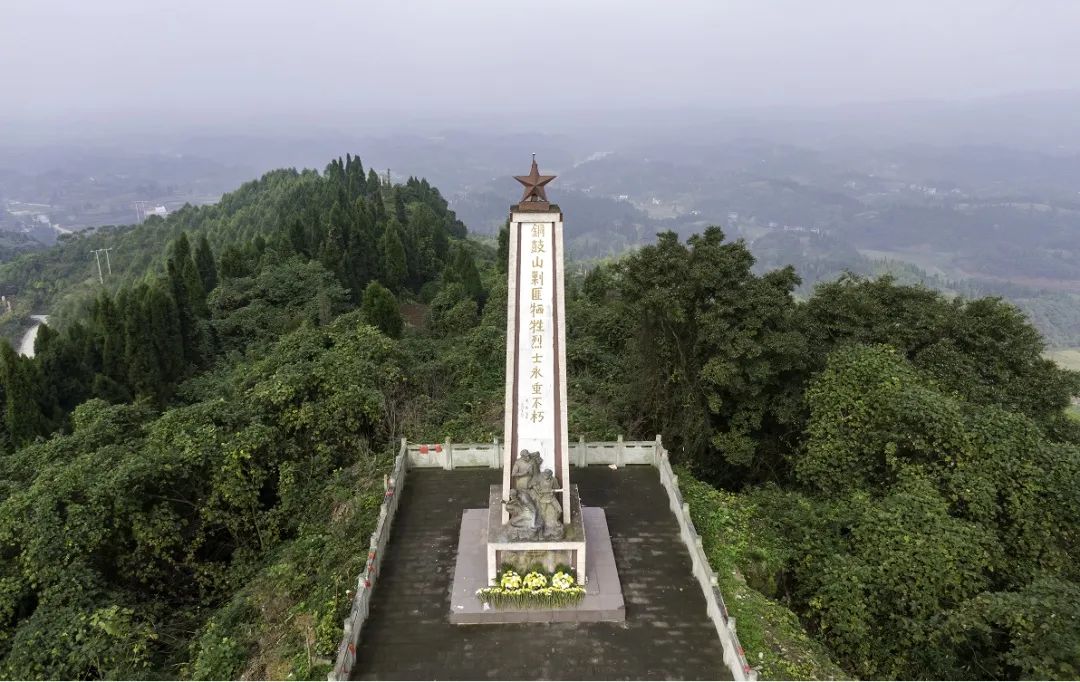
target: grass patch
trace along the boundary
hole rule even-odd
[[[851,679],[849,675],[830,658],[824,646],[809,636],[794,613],[780,602],[766,595],[776,593],[777,576],[785,560],[785,548],[777,542],[755,535],[752,531],[755,509],[747,497],[718,490],[693,478],[688,470],[679,469],[679,484],[713,570],[717,573],[719,585],[731,616],[735,618],[737,633],[750,665],[758,670],[760,678],[768,680],[793,679],[823,680],[828,679]]]

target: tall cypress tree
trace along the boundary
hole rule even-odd
[[[441,270],[440,260],[445,257],[449,245],[445,237],[439,245],[434,237],[439,228],[439,219],[428,206],[420,204],[411,212],[410,219],[401,235],[407,256],[408,279],[410,286],[418,288],[431,279]]]
[[[369,170],[367,181],[367,192],[369,195],[377,197],[381,194],[381,190],[382,182],[375,170],[373,168]]]
[[[396,224],[392,223],[387,228],[380,242],[380,250],[382,255],[381,272],[380,279],[386,287],[392,291],[399,291],[407,279],[408,271],[405,249]]]
[[[211,248],[205,235],[200,235],[194,258],[204,292],[211,292],[217,285],[218,276],[216,263]]]
[[[184,275],[182,268],[174,259],[170,259],[167,265],[167,271],[171,294],[176,305],[178,326],[181,342],[182,352],[185,365],[197,365],[201,362],[203,347],[203,334],[196,311],[193,309],[189,278]]]
[[[36,366],[30,359],[19,356],[7,340],[0,340],[0,362],[3,374],[5,401],[5,425],[13,446],[20,447],[38,435],[45,432],[45,421],[39,405],[40,383],[36,374]]]
[[[466,248],[460,245],[454,246],[450,263],[447,267],[446,280],[459,282],[463,285],[467,294],[482,306],[486,297],[486,293],[484,289],[472,255]]]
[[[147,293],[146,303],[150,327],[149,334],[161,373],[162,383],[171,383],[182,377],[184,366],[184,358],[181,334],[179,327],[177,307],[171,295],[163,289],[159,283],[155,282]]]
[[[359,157],[352,157],[351,159],[347,155],[346,171],[349,197],[352,201],[367,193],[367,183],[363,167]]]
[[[307,233],[304,227],[303,222],[299,219],[295,219],[289,224],[288,233],[288,239],[294,251],[298,254],[306,257],[310,257],[307,240]]]
[[[394,193],[394,216],[400,225],[404,225],[408,224],[408,216],[402,194],[401,188],[399,186]]]
[[[89,396],[92,374],[85,361],[87,340],[85,328],[76,322],[62,333],[55,332],[45,323],[37,331],[34,360],[38,367],[41,379],[40,403],[43,413],[52,423],[61,423],[66,415]]]
[[[130,293],[124,310],[125,346],[125,357],[127,368],[127,384],[136,395],[151,396],[156,397],[162,394],[164,381],[158,359],[147,300],[147,284],[141,284]]]
[[[198,268],[195,263],[186,233],[181,233],[180,237],[173,242],[169,263],[175,268],[178,278],[182,281],[184,294],[193,313],[199,317],[208,317],[208,311],[206,304],[206,291],[203,287]],[[175,298],[178,292],[173,291]],[[263,241],[263,248],[265,248],[265,241]]]
[[[369,283],[377,278],[380,258],[379,239],[367,202],[360,199],[354,204],[354,228],[347,247],[347,260],[350,278],[350,286],[354,294],[354,300],[359,301],[361,294]]]
[[[499,272],[506,274],[508,268],[509,252],[509,221],[508,219],[500,229],[498,234],[497,261],[497,265]]]
[[[102,294],[99,300],[95,322],[101,343],[101,373],[113,381],[126,385],[125,342],[124,318],[122,310],[127,294],[127,289],[123,289],[118,293],[116,302],[106,294]]]
[[[319,254],[320,260],[325,268],[336,275],[343,286],[348,287],[350,283],[346,271],[346,256],[349,227],[349,220],[346,211],[340,202],[335,202],[329,215],[326,237]]]

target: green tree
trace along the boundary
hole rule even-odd
[[[888,495],[875,501],[858,495],[841,502],[832,523],[812,538],[804,549],[806,560],[798,569],[800,598],[807,604],[807,616],[843,666],[862,677],[880,679],[940,675],[956,668],[956,660],[941,660],[943,652],[925,646],[946,613],[988,588],[994,537],[982,526],[950,516],[948,501],[937,492],[933,483],[916,469],[908,469]]]
[[[890,276],[872,280],[849,276],[819,286],[806,305],[805,332],[810,341],[808,348],[819,364],[833,348],[850,343],[889,344],[947,387],[980,404],[997,404],[1023,412],[1045,424],[1056,420],[1072,395],[1080,393],[1080,375],[1059,369],[1043,356],[1044,342],[1018,309],[998,299],[951,300],[925,287],[899,286]]]
[[[635,417],[650,431],[662,432],[689,459],[694,469],[714,482],[783,477],[789,435],[798,423],[801,410],[800,392],[806,365],[805,338],[796,330],[795,303],[790,294],[799,281],[791,268],[756,276],[751,270],[753,259],[743,242],[725,242],[721,229],[713,227],[681,244],[674,232],[661,234],[656,245],[645,247],[619,264],[619,294],[634,329],[630,337],[630,371],[638,397]]]
[[[183,284],[183,293],[187,300],[188,305],[195,315],[202,317],[207,316],[206,301],[206,291],[203,287],[198,267],[195,263],[186,233],[182,234],[173,242],[168,261],[170,265],[176,270],[178,280]]]
[[[430,327],[436,334],[445,336],[462,334],[475,328],[480,320],[479,311],[477,302],[468,295],[462,284],[454,282],[446,285],[433,300],[429,311]]]
[[[220,270],[223,278],[234,278],[247,276],[252,273],[252,266],[251,259],[244,249],[236,245],[231,244],[226,247],[222,253],[220,261]]]
[[[185,365],[199,365],[205,355],[205,338],[200,319],[208,315],[205,293],[190,251],[190,246],[185,234],[182,235],[173,243],[167,265],[167,271],[171,294],[177,310],[177,318]],[[136,351],[136,356],[144,351]]]
[[[31,360],[21,357],[5,339],[0,344],[0,362],[3,372],[6,433],[16,447],[24,444],[38,435],[46,432],[46,422],[39,403],[42,392],[41,382],[35,365]]]
[[[382,255],[382,262],[380,279],[385,286],[392,291],[400,291],[408,276],[408,265],[406,261],[406,252],[397,228],[392,222],[386,229],[380,242],[380,251]]]
[[[444,272],[444,280],[448,282],[456,282],[462,285],[467,295],[474,299],[482,307],[486,298],[486,293],[472,255],[466,247],[456,243],[451,250],[451,256]]]
[[[509,259],[509,221],[507,220],[499,230],[497,238],[497,249],[496,262],[498,271],[505,274],[507,272]]]
[[[158,282],[154,282],[147,291],[144,304],[147,308],[147,317],[149,321],[149,336],[153,341],[153,349],[156,355],[157,365],[163,380],[171,383],[181,378],[184,371],[182,337],[180,332],[178,311],[174,301]]]
[[[210,245],[204,233],[199,239],[195,254],[195,260],[200,279],[204,292],[211,292],[217,285],[217,266]]]
[[[397,301],[392,292],[377,282],[372,282],[365,288],[361,310],[365,320],[392,338],[400,337],[404,324]]]
[[[126,298],[124,310],[125,348],[125,364],[127,368],[127,384],[136,395],[155,397],[162,395],[165,390],[165,381],[159,361],[158,351],[159,341],[155,336],[149,301],[149,287],[144,283],[132,290]]]
[[[100,339],[101,366],[100,370],[102,374],[115,382],[120,382],[124,380],[126,373],[126,369],[124,365],[124,356],[126,344],[124,326],[122,315],[113,299],[103,292],[95,302],[93,317],[93,322]]]
[[[1075,679],[1080,677],[1080,584],[1047,576],[1037,579],[1017,592],[989,592],[980,594],[949,614],[942,630],[935,638],[935,644],[949,648],[952,656],[960,661],[955,677],[977,679]]]

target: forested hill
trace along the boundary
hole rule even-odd
[[[505,251],[471,241],[437,191],[419,179],[390,187],[349,156],[320,172],[276,171],[207,207],[180,211],[167,220],[85,236],[0,268],[20,297],[60,316],[58,330],[43,328],[33,360],[0,343],[0,678],[325,678],[364,555],[358,541],[373,529],[392,440],[485,440],[501,435],[506,312]],[[750,659],[766,678],[1076,678],[1080,673],[1080,429],[1066,412],[1080,379],[1041,357],[1044,342],[1016,308],[998,299],[950,300],[928,289],[848,277],[820,286],[804,301],[792,296],[800,281],[791,267],[756,275],[747,246],[713,226],[683,242],[666,232],[653,245],[566,283],[569,431],[596,440],[664,434]],[[88,249],[115,245],[114,275],[103,288],[91,275]]]
[[[403,282],[417,284],[446,253],[449,238],[464,238],[467,229],[448,208],[440,193],[423,180],[412,178],[379,201],[370,200],[382,192],[383,180],[372,170],[366,173],[359,158],[348,156],[332,161],[322,174],[311,170],[276,169],[224,196],[218,204],[196,207],[186,206],[164,219],[152,216],[143,225],[108,227],[63,236],[55,247],[0,265],[0,287],[13,299],[16,313],[0,318],[0,326],[11,339],[13,329],[30,313],[58,313],[60,320],[70,319],[68,313],[82,311],[100,291],[93,250],[110,247],[111,276],[102,254],[106,290],[114,292],[150,272],[164,273],[166,262],[164,246],[186,230],[193,243],[202,235],[227,266],[251,256],[252,247],[261,251],[268,244],[280,255],[298,253],[317,258],[340,276],[343,285],[359,292],[367,279],[375,275],[380,239],[400,240],[407,256]],[[394,235],[384,235],[392,218]],[[405,209],[409,204],[417,205],[414,214]]]
[[[365,560],[353,547],[369,531],[382,494],[383,455],[392,437],[446,421],[439,389],[428,391],[437,404],[404,403],[407,367],[410,387],[446,373],[418,349],[406,359],[398,299],[436,298],[430,324],[440,327],[439,301],[473,296],[471,318],[461,305],[456,312],[466,325],[474,324],[482,297],[473,252],[491,259],[492,251],[464,241],[465,230],[436,190],[420,179],[389,187],[351,156],[331,163],[324,173],[277,170],[225,197],[218,206],[187,209],[137,227],[103,229],[3,267],[3,278],[34,311],[53,311],[59,329],[41,328],[34,358],[19,357],[6,341],[0,348],[0,678],[234,676],[243,665],[259,665],[257,676],[324,676],[348,603],[346,591]],[[113,276],[100,286],[89,250],[113,246]],[[276,648],[259,656],[252,641]],[[273,602],[253,611],[248,598]]]

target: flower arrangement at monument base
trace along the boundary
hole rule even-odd
[[[578,585],[571,571],[565,570],[558,570],[550,576],[541,571],[533,570],[522,576],[514,570],[507,569],[498,576],[498,584],[477,590],[476,595],[479,599],[494,608],[562,608],[578,604],[585,597],[585,589]]]

